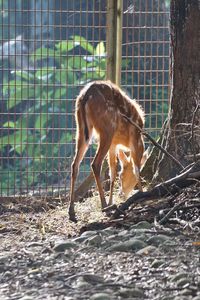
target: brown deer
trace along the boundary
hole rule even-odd
[[[112,205],[112,198],[114,182],[117,174],[117,156],[119,159],[122,167],[120,176],[123,193],[127,196],[137,183],[140,190],[142,190],[140,175],[140,169],[145,160],[144,145],[143,138],[140,131],[123,117],[123,114],[142,128],[144,124],[144,115],[143,111],[139,105],[135,100],[131,100],[118,86],[108,81],[96,81],[87,84],[81,91],[76,100],[76,113],[75,111],[77,129],[76,142],[76,153],[71,168],[71,185],[70,196],[69,217],[71,221],[76,221],[74,206],[74,192],[75,182],[78,172],[80,164],[88,148],[90,140],[92,136],[92,132],[95,131],[98,137],[98,148],[94,159],[91,165],[100,196],[102,209],[106,207],[107,205],[100,179],[100,175],[102,163],[108,152],[108,161],[110,172],[110,188],[109,205]],[[130,151],[130,157],[127,157],[124,151]]]

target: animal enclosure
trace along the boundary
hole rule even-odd
[[[27,1],[19,0],[0,0],[1,11],[0,16],[1,27],[0,36],[0,114],[0,196],[50,196],[59,195],[64,196],[68,193],[70,178],[70,167],[74,153],[75,141],[75,129],[74,110],[75,100],[81,89],[88,82],[100,79],[106,79],[107,61],[107,34],[113,29],[108,17],[108,1],[104,0],[64,0],[31,0]],[[169,14],[169,0],[124,0],[122,12],[122,39],[120,47],[121,51],[121,86],[131,98],[136,98],[144,109],[146,116],[145,128],[152,136],[157,137],[167,115],[169,96],[169,54],[170,50],[168,26]],[[91,146],[81,164],[79,182],[90,172],[90,163],[95,153],[95,146]]]

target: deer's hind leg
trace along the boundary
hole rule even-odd
[[[89,139],[86,141],[83,129],[79,129],[78,133],[77,131],[76,146],[76,150],[75,154],[71,167],[71,177],[70,196],[69,215],[69,219],[72,221],[76,222],[77,221],[76,219],[74,207],[75,197],[75,182],[79,171],[79,167],[82,160],[88,148],[90,139],[92,134],[92,127],[88,127],[89,135]]]

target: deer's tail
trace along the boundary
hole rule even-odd
[[[83,105],[83,111],[84,109],[83,116],[84,130],[84,132],[86,143],[89,139],[89,133],[88,126],[87,122],[85,109],[85,105]]]
[[[76,111],[77,124],[80,129],[81,126],[84,133],[85,141],[87,142],[89,139],[89,132],[87,119],[85,106],[87,102],[88,99],[87,94],[83,94],[85,95],[81,95],[77,98]]]

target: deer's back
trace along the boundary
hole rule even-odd
[[[123,135],[125,140],[130,134],[129,130],[136,130],[132,124],[130,129],[130,123],[124,119],[123,115],[125,115],[129,118],[135,122],[141,127],[143,127],[144,121],[144,114],[140,106],[136,102],[135,100],[131,100],[119,87],[109,81],[96,81],[86,85],[82,90],[77,100],[76,106],[76,110],[83,110],[84,107],[87,120],[96,131],[99,132],[102,130],[112,131],[115,133],[116,141],[122,137]]]

